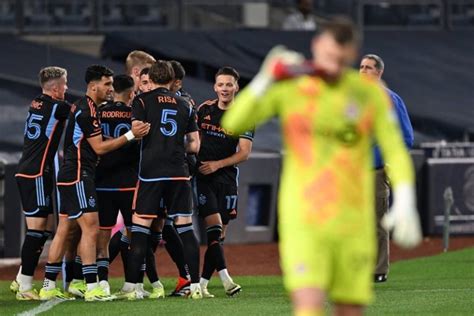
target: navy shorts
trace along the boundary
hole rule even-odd
[[[222,223],[226,225],[232,220],[237,217],[237,204],[238,200],[237,187],[238,186],[197,179],[196,183],[198,203],[199,216],[204,218],[210,215],[218,213],[221,215]]]
[[[154,181],[147,182],[140,180],[137,185],[137,189],[135,193],[134,200],[132,208],[135,214],[140,217],[149,218],[165,217],[165,205],[168,218],[174,218],[178,216],[183,216],[185,217],[192,216],[193,211],[192,194],[191,184],[189,180],[176,180]]]
[[[131,223],[132,212],[131,212],[134,194],[136,190],[130,190],[122,191],[119,189],[113,189],[109,190],[101,189],[97,189],[97,195],[99,203],[99,224],[101,229],[112,229],[116,224],[118,214],[119,210],[124,220],[125,226],[130,227]]]
[[[53,213],[52,201],[53,179],[49,173],[45,173],[41,176],[33,178],[18,176],[16,178],[21,200],[23,212],[26,217],[39,217],[44,218]]]
[[[70,185],[58,185],[60,196],[60,216],[68,216],[69,219],[78,219],[83,213],[94,212],[98,212],[98,201],[96,192],[95,183],[89,179],[85,179]]]

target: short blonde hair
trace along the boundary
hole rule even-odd
[[[55,80],[62,78],[67,76],[67,70],[63,68],[55,66],[50,66],[41,69],[38,75],[39,79],[39,82],[42,88],[49,82]]]
[[[141,67],[150,66],[154,63],[156,62],[155,58],[151,55],[143,51],[138,50],[134,50],[128,54],[125,64],[126,66],[126,70],[127,74],[131,74],[133,66],[134,67]]]

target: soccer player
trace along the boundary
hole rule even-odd
[[[149,54],[143,51],[137,50],[133,50],[135,51],[130,52],[126,58],[125,65],[126,73],[133,78],[134,82],[134,91],[139,91],[140,81],[140,77],[141,71],[145,68],[149,68],[152,64],[156,62],[155,58]]]
[[[149,67],[145,68],[143,68],[140,73],[139,81],[139,85],[138,89],[140,93],[148,92],[148,91],[152,90],[152,86],[149,77]]]
[[[137,123],[132,130],[115,139],[103,140],[100,124],[97,114],[97,105],[107,100],[113,92],[113,72],[105,66],[99,65],[92,65],[87,68],[85,75],[85,81],[87,85],[86,96],[78,100],[71,108],[66,132],[64,148],[64,162],[59,171],[57,184],[59,188],[61,203],[60,218],[56,234],[50,247],[43,286],[39,294],[41,300],[47,300],[55,298],[68,299],[56,286],[56,278],[61,269],[64,250],[64,243],[72,226],[78,224],[82,232],[78,250],[82,260],[83,273],[87,286],[87,290],[84,295],[85,301],[107,301],[113,298],[105,289],[99,286],[97,280],[96,247],[97,234],[99,229],[97,199],[95,184],[95,172],[98,156],[120,148],[137,137],[142,137],[147,134],[150,128],[149,124],[143,123]]]
[[[175,72],[175,77],[171,86],[170,90],[185,99],[193,108],[195,107],[195,103],[193,99],[190,94],[183,89],[183,80],[185,76],[185,70],[181,63],[175,60],[171,60],[170,62],[173,68],[174,74]]]
[[[224,114],[232,105],[235,95],[239,89],[238,81],[240,77],[237,71],[231,67],[223,67],[216,71],[214,89],[217,95],[217,99],[207,101],[198,107],[197,115],[201,138],[201,146],[198,157],[197,189],[199,216],[204,219],[207,235],[207,248],[204,259],[203,271],[200,281],[204,297],[215,297],[206,289],[214,270],[217,270],[227,295],[232,296],[241,291],[241,286],[233,282],[228,272],[221,242],[225,239],[226,228],[230,220],[235,219],[237,215],[238,186],[238,169],[237,164],[247,160],[251,151],[254,132],[249,130],[237,135],[230,133],[220,125],[220,121]]]
[[[109,252],[108,246],[111,235],[111,229],[115,226],[119,210],[122,215],[126,227],[131,227],[131,209],[135,187],[137,181],[139,150],[138,142],[132,142],[126,146],[102,156],[96,169],[96,188],[99,206],[99,230],[97,242],[97,264],[99,285],[110,294],[110,287],[108,283]],[[110,101],[100,106],[98,114],[101,123],[102,133],[105,138],[117,138],[129,131],[131,127],[131,102],[135,95],[133,78],[127,75],[118,75],[113,78],[114,101]]]
[[[386,94],[378,84],[361,76],[349,67],[356,60],[359,37],[351,22],[339,17],[328,22],[314,38],[311,45],[315,75],[304,75],[275,82],[275,78],[288,68],[285,64],[301,64],[303,56],[277,47],[271,51],[258,74],[240,94],[224,116],[222,127],[235,133],[240,133],[276,115],[281,119],[285,153],[280,185],[279,220],[280,253],[285,286],[291,293],[295,315],[323,315],[326,296],[333,304],[334,315],[362,315],[364,306],[371,302],[373,294],[373,275],[375,259],[375,245],[374,182],[372,144],[375,136],[385,160],[391,166],[389,173],[394,189],[394,201],[392,209],[384,218],[385,227],[394,229],[394,241],[405,248],[417,245],[421,239],[419,219],[416,209],[413,168],[394,114]]]
[[[140,95],[135,98],[132,105],[132,125],[148,121],[153,127],[150,134],[142,139],[139,178],[134,199],[134,213],[132,218],[131,243],[125,283],[122,291],[127,299],[137,299],[142,298],[136,289],[140,266],[143,262],[148,248],[148,240],[153,219],[157,218],[161,210],[160,201],[162,199],[167,208],[168,216],[174,219],[174,223],[183,243],[186,262],[189,267],[191,279],[191,286],[190,297],[194,299],[201,299],[202,295],[199,284],[199,246],[192,227],[192,197],[189,172],[185,162],[185,152],[192,153],[197,153],[199,149],[199,137],[195,120],[195,114],[183,99],[168,91],[174,75],[171,65],[166,61],[157,61],[150,69],[149,76],[156,89]]]
[[[36,300],[40,298],[32,285],[33,276],[45,242],[51,234],[51,226],[53,222],[53,214],[52,197],[54,172],[53,167],[53,162],[63,130],[65,121],[70,111],[70,106],[64,99],[67,88],[67,69],[52,66],[41,69],[39,73],[39,82],[43,92],[33,100],[30,105],[25,125],[23,153],[18,165],[16,177],[24,214],[26,218],[27,230],[21,253],[21,267],[16,279],[12,283],[10,288],[15,292],[17,300]]]
[[[375,163],[374,167],[376,180],[375,181],[375,203],[377,235],[377,257],[374,278],[374,282],[384,282],[387,280],[389,268],[389,232],[382,226],[382,218],[387,213],[389,206],[389,195],[390,193],[389,182],[379,147],[374,146]],[[413,130],[405,104],[398,94],[382,85],[382,76],[384,72],[384,63],[381,57],[373,54],[368,54],[363,57],[360,64],[359,71],[361,75],[366,76],[380,83],[388,94],[396,111],[399,124],[403,133],[403,139],[407,148],[411,148],[414,140]]]

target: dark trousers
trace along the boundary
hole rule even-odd
[[[376,178],[375,182],[376,212],[377,238],[377,257],[375,274],[388,274],[389,268],[389,232],[382,227],[381,220],[388,210],[389,200],[389,185],[387,176],[383,168],[375,170]]]

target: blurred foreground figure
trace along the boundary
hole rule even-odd
[[[338,18],[327,23],[312,41],[313,60],[310,73],[291,77],[292,64],[301,65],[304,59],[298,54],[277,46],[270,52],[257,75],[236,99],[234,104],[224,115],[222,126],[235,133],[240,133],[276,115],[281,118],[285,152],[285,157],[280,186],[279,216],[280,254],[285,286],[290,291],[295,315],[323,315],[326,296],[333,304],[334,315],[360,315],[373,298],[373,276],[375,257],[374,179],[372,146],[374,137],[379,145],[386,163],[393,167],[388,171],[394,190],[394,201],[392,209],[384,218],[384,225],[389,229],[394,228],[393,239],[403,247],[415,247],[422,239],[415,199],[413,168],[407,151],[403,143],[395,115],[386,94],[376,82],[360,76],[357,71],[348,69],[357,57],[358,35],[351,22]],[[286,80],[275,81],[283,73],[287,73]]]

